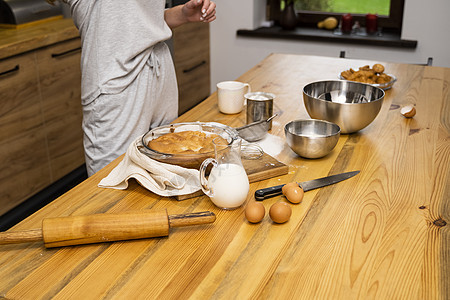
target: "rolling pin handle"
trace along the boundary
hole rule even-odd
[[[169,222],[169,226],[172,227],[181,227],[195,225],[199,225],[203,224],[212,223],[215,221],[216,217],[214,213],[210,211],[202,211],[204,212],[200,212],[185,214],[168,215]]]
[[[32,229],[32,230],[5,232],[0,232],[0,245],[7,244],[15,244],[29,242],[33,242],[42,241],[43,239],[42,229]]]

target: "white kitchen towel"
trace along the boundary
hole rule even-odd
[[[141,136],[129,145],[123,160],[110,172],[108,176],[102,179],[98,186],[104,188],[127,189],[129,178],[135,178],[142,186],[158,195],[167,197],[181,195],[191,194],[201,189],[199,179],[199,171],[195,169],[189,169],[174,165],[159,162],[151,158],[139,151],[138,147],[142,147]]]

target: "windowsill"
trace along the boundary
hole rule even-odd
[[[279,26],[275,26],[269,27],[261,27],[254,30],[239,29],[236,34],[239,36],[266,38],[273,38],[291,40],[302,40],[328,42],[358,44],[389,47],[412,48],[417,48],[417,41],[413,40],[407,40],[401,39],[400,35],[395,33],[383,32],[379,35],[367,35],[361,30],[359,30],[363,33],[341,34],[336,31],[331,31],[315,28],[297,28],[294,30],[284,30]]]

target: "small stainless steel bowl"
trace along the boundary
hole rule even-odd
[[[300,156],[307,158],[319,158],[324,156],[331,152],[338,142],[340,135],[340,129],[338,125],[327,121],[310,119],[311,120],[294,120],[285,125],[284,129],[287,143],[294,152]]]
[[[355,82],[339,80],[331,80],[327,81],[320,81],[311,83],[305,86],[303,90],[303,98],[306,109],[311,118],[325,120],[337,124],[340,128],[342,133],[351,133],[359,131],[369,125],[376,117],[381,109],[385,94],[383,89],[367,84]]]

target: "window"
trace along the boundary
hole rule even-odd
[[[330,16],[334,16],[339,20],[342,15],[346,13],[351,13],[353,17],[354,21],[358,21],[363,27],[365,23],[365,16],[367,13],[378,14],[378,25],[385,31],[400,33],[402,25],[404,0],[361,0],[357,1],[353,0],[294,0],[296,9],[299,19],[298,27],[316,27],[318,22]],[[268,0],[269,8],[269,19],[277,22],[280,20],[281,12],[286,0]]]
[[[321,0],[311,1],[303,0],[295,1],[295,5],[298,10],[319,12],[324,11],[332,13],[343,13],[362,14],[364,15],[368,13],[376,14],[385,16],[389,16],[390,4],[390,0],[363,1],[345,0]],[[283,6],[283,1],[280,5]]]

